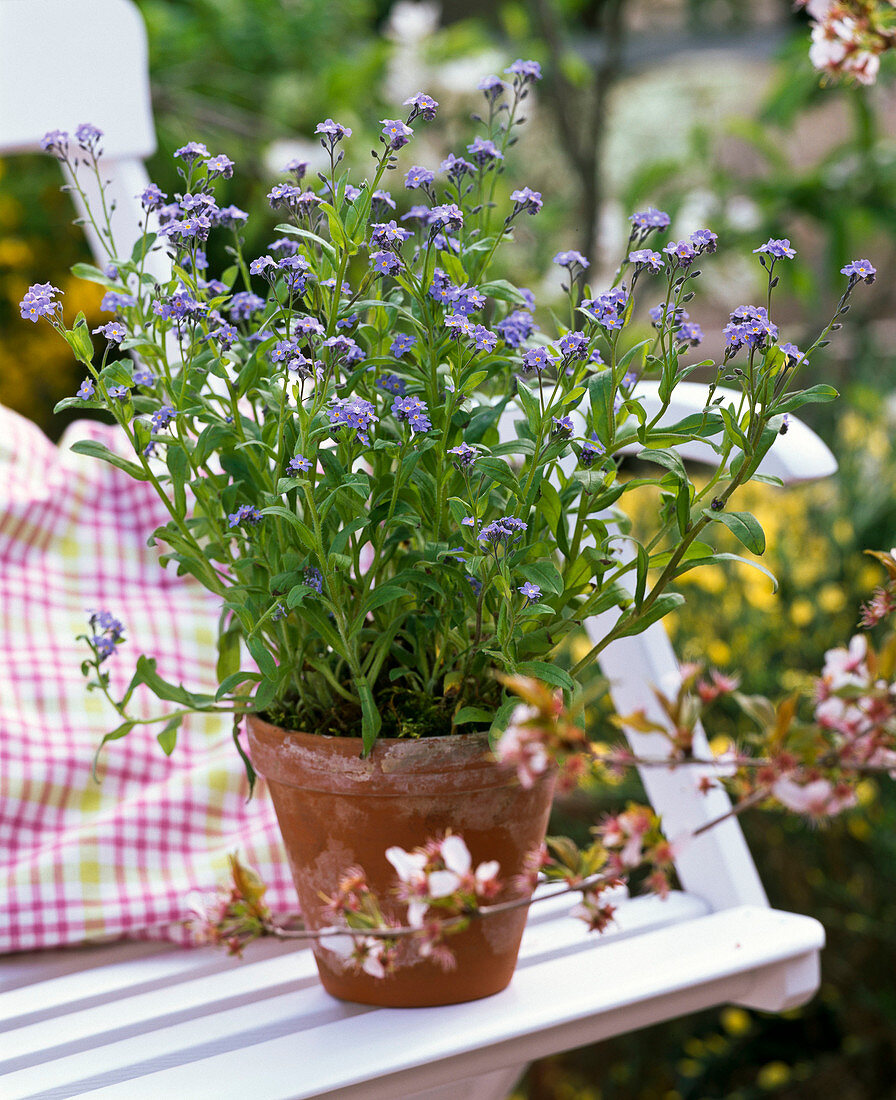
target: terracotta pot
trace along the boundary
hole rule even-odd
[[[553,775],[545,776],[528,791],[519,785],[513,768],[497,764],[490,754],[486,736],[475,734],[415,740],[379,740],[369,758],[361,758],[361,739],[328,737],[281,730],[252,715],[248,721],[250,753],[255,768],[268,781],[307,926],[315,929],[328,924],[320,894],[332,895],[345,872],[352,866],[363,867],[386,912],[405,924],[407,907],[390,899],[397,877],[384,855],[392,844],[410,850],[449,831],[462,835],[476,865],[484,860],[498,859],[501,879],[509,884],[523,869],[525,856],[543,842],[553,791]],[[447,941],[458,963],[450,972],[409,950],[401,950],[396,972],[380,979],[355,970],[348,961],[326,948],[325,938],[314,950],[322,984],[333,995],[343,999],[396,1008],[456,1003],[486,997],[505,988],[512,976],[527,915],[526,907],[475,921]]]

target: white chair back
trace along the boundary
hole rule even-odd
[[[98,265],[103,268],[115,252],[128,253],[139,236],[144,215],[138,197],[149,182],[142,160],[156,150],[150,93],[146,34],[141,15],[129,0],[0,0],[0,155],[40,150],[43,134],[56,129],[73,133],[81,123],[91,123],[103,130],[103,172],[108,181],[107,202],[114,207],[111,217],[114,246],[86,222],[83,228]],[[144,269],[162,280],[170,278],[170,266],[162,250],[150,253]],[[99,182],[83,171],[78,178],[92,205],[99,204]],[[71,193],[81,218],[87,214],[79,194]]]

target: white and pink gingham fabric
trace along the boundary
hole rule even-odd
[[[217,602],[194,581],[159,567],[159,550],[147,546],[147,536],[168,517],[152,489],[100,461],[70,453],[69,443],[89,436],[115,448],[116,429],[81,421],[55,447],[34,424],[0,407],[0,953],[124,936],[189,941],[182,924],[189,912],[187,896],[192,889],[208,890],[227,878],[227,853],[236,852],[268,882],[267,901],[276,912],[296,911],[297,903],[273,810],[261,780],[252,801],[227,716],[191,716],[182,727],[173,756],[166,757],[154,738],[160,727],[140,727],[102,750],[99,784],[91,776],[93,757],[102,736],[120,723],[115,712],[99,692],[88,693],[79,666],[89,651],[75,636],[86,632],[89,612],[106,609],[124,624],[126,641],[106,663],[117,698],[128,683],[139,653],[156,657],[160,674],[195,691],[215,690]],[[158,713],[162,706],[148,694],[135,696],[133,712]]]

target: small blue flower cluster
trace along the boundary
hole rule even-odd
[[[260,512],[256,508],[249,505],[242,505],[233,513],[228,514],[228,526],[232,528],[243,525],[256,526],[260,523],[263,517]]]
[[[370,426],[379,420],[373,405],[364,399],[356,396],[351,396],[346,398],[334,399],[333,405],[329,412],[330,423],[334,426],[334,430],[338,431],[346,427],[354,430],[356,438],[366,445],[370,445],[369,430]]]
[[[769,318],[766,307],[746,305],[738,308],[730,314],[730,319],[723,332],[726,339],[726,358],[734,354],[745,345],[751,348],[761,349],[776,341],[778,334],[778,328]]]
[[[48,283],[31,285],[20,303],[20,311],[22,318],[36,323],[40,317],[51,316],[62,309],[61,303],[54,301],[54,295],[62,293],[59,289]]]
[[[108,611],[99,611],[91,613],[89,620],[90,627],[93,632],[91,641],[97,652],[99,661],[102,662],[112,655],[117,644],[124,640],[124,625]]]
[[[392,405],[392,412],[399,421],[407,422],[411,429],[412,433],[430,431],[432,425],[425,402],[414,396],[396,398]]]

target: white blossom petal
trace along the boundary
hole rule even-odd
[[[448,869],[459,876],[463,876],[469,872],[472,862],[470,853],[461,836],[453,834],[445,837],[440,846],[441,855]]]
[[[402,882],[409,883],[419,881],[426,863],[426,857],[419,853],[410,853],[398,846],[388,848],[385,854],[387,859],[391,864]]]
[[[455,892],[460,885],[460,878],[455,872],[448,870],[430,872],[428,879],[428,893],[431,898],[440,898],[449,896]]]

